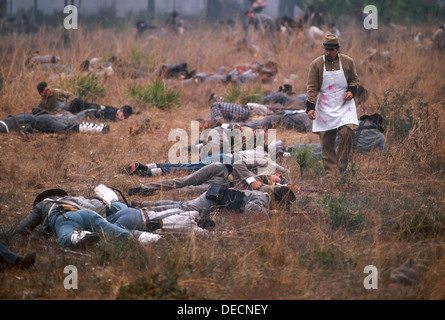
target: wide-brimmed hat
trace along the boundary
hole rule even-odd
[[[339,41],[337,36],[331,34],[327,34],[325,38],[323,44],[323,48],[328,49],[334,49],[339,48]]]
[[[368,120],[374,123],[377,127],[379,131],[383,133],[384,131],[383,127],[382,126],[384,120],[382,116],[380,115],[381,114],[375,113],[371,115],[362,115],[359,120],[361,121],[365,121]]]
[[[279,204],[279,205],[283,205],[288,209],[292,203],[296,200],[296,197],[293,191],[287,186],[279,185],[281,186],[274,186],[273,191],[273,195],[275,202]]]
[[[288,95],[295,95],[295,91],[294,93],[293,90],[292,85],[288,84],[282,84],[284,85],[280,86],[278,91],[284,93]]]
[[[376,113],[375,114],[369,115],[367,115],[365,114],[360,117],[360,120],[363,121],[367,120],[367,119],[375,123],[376,124],[381,125],[383,122],[383,118],[380,114]]]
[[[56,188],[52,189],[46,190],[41,193],[38,195],[36,197],[34,201],[33,206],[37,205],[39,203],[45,199],[51,196],[58,196],[62,197],[64,196],[68,196],[68,193],[61,189]]]

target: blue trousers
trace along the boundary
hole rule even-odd
[[[53,213],[50,219],[49,224],[52,229],[55,232],[58,239],[58,244],[64,246],[72,246],[71,239],[71,235],[76,231],[80,231],[80,230],[98,233],[110,237],[122,239],[127,238],[132,236],[139,237],[141,231],[130,231],[113,224],[98,214],[93,211],[85,209],[66,212],[65,215]]]
[[[212,154],[198,162],[195,162],[182,164],[160,163],[156,163],[156,166],[161,169],[163,173],[170,173],[180,171],[185,171],[194,172],[211,163],[217,162],[230,164],[231,160],[230,155],[222,154]]]
[[[9,265],[13,265],[16,261],[18,257],[18,255],[17,254],[13,252],[4,245],[1,242],[0,244],[0,263],[5,263]]]
[[[141,216],[141,212],[137,209],[133,208],[128,208],[120,210],[116,213],[107,217],[107,221],[122,228],[130,231],[137,230],[144,230],[146,226],[144,225],[143,220]]]

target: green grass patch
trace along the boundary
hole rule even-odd
[[[93,100],[93,101],[99,97],[103,97],[106,91],[106,87],[101,85],[96,77],[92,74],[85,75],[79,74],[72,77],[63,79],[61,83],[61,87],[66,90],[74,94],[78,98],[84,100],[84,99]]]
[[[363,229],[364,223],[364,215],[352,205],[351,201],[347,200],[346,193],[340,193],[338,197],[336,197],[326,194],[324,195],[323,199],[318,202],[318,205],[326,209],[328,214],[327,217],[328,221],[332,228],[337,229],[341,228],[350,231],[359,231]]]
[[[170,89],[163,81],[155,79],[157,80],[152,80],[150,84],[143,86],[131,86],[129,89],[129,95],[134,98],[145,104],[152,105],[161,110],[168,109],[179,106],[181,93],[178,90]]]
[[[262,93],[262,88],[260,84],[249,88],[241,86],[237,84],[232,84],[227,90],[223,96],[225,102],[238,104],[241,105],[245,105],[248,103],[262,103],[262,99],[257,96]]]

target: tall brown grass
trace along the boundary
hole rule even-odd
[[[441,60],[442,54],[427,47],[417,49],[412,42],[412,36],[427,27],[411,27],[403,33],[381,29],[374,32],[387,32],[389,41],[380,44],[374,35],[352,25],[343,29],[344,45],[342,52],[354,58],[361,82],[369,92],[369,100],[359,107],[359,114],[380,112],[386,115],[387,151],[354,156],[354,171],[345,182],[338,181],[330,188],[320,184],[318,174],[307,172],[300,178],[299,165],[290,159],[283,162],[292,170],[291,178],[301,188],[291,214],[281,212],[268,217],[218,213],[214,217],[219,232],[209,237],[196,237],[185,235],[166,235],[164,241],[145,247],[132,243],[106,242],[85,251],[69,251],[58,247],[54,239],[45,239],[38,235],[24,239],[3,239],[4,243],[21,254],[34,249],[38,254],[37,264],[28,271],[6,271],[0,274],[0,298],[5,299],[445,299],[445,261],[444,254],[445,206],[444,157],[444,120],[445,70]],[[0,143],[0,225],[6,231],[16,225],[29,213],[35,195],[48,188],[61,187],[73,195],[93,196],[93,188],[102,182],[124,191],[154,179],[124,175],[121,169],[134,162],[168,162],[167,153],[173,143],[166,139],[171,128],[182,128],[190,132],[190,121],[209,115],[208,97],[213,92],[222,97],[228,88],[221,84],[183,85],[175,81],[166,81],[166,85],[181,91],[180,106],[165,110],[143,104],[127,95],[130,86],[150,84],[152,78],[132,79],[117,75],[99,82],[106,88],[105,96],[98,98],[97,103],[118,106],[130,103],[138,113],[124,122],[111,123],[111,130],[107,135],[64,134],[2,135]],[[245,35],[239,25],[234,30],[203,28],[192,29],[182,36],[171,34],[158,37],[143,36],[137,39],[133,29],[71,30],[44,28],[36,35],[1,35],[0,69],[4,79],[0,102],[2,116],[30,111],[40,100],[35,85],[40,81],[48,81],[52,87],[58,87],[63,80],[25,70],[23,63],[32,50],[61,56],[61,63],[72,65],[72,73],[77,74],[82,61],[94,57],[116,57],[151,65],[154,71],[165,63],[187,62],[190,69],[210,73],[222,66],[232,67],[240,63],[276,61],[280,69],[273,83],[261,85],[265,93],[277,89],[292,73],[297,75],[292,84],[296,93],[305,93],[308,64],[322,52],[320,43],[304,46],[299,36],[271,41],[252,31],[248,31],[248,39],[260,48],[259,54],[236,50],[235,43]],[[334,200],[344,194],[346,199],[337,210],[360,212],[363,217],[363,229],[334,228],[327,217],[339,213],[319,205],[327,193]],[[384,277],[384,271],[398,267],[410,257],[419,266],[420,282],[406,286],[392,282]],[[277,128],[277,138],[288,144],[318,142],[318,137]],[[393,56],[390,66],[363,60],[368,46],[390,51]],[[375,265],[382,275],[378,290],[365,290],[363,268],[368,265]],[[64,290],[63,267],[74,264],[79,270],[79,290]],[[186,199],[191,197],[175,192],[159,194],[151,198]]]

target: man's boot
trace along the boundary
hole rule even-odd
[[[124,170],[127,174],[131,175],[135,173],[139,174],[141,176],[147,176],[149,177],[158,176],[162,174],[162,172],[161,168],[157,168],[155,163],[145,165],[137,162],[136,163],[124,169]]]
[[[147,167],[141,163],[136,162],[136,163],[133,164],[124,169],[124,172],[130,175],[131,175],[140,170],[147,170]]]

